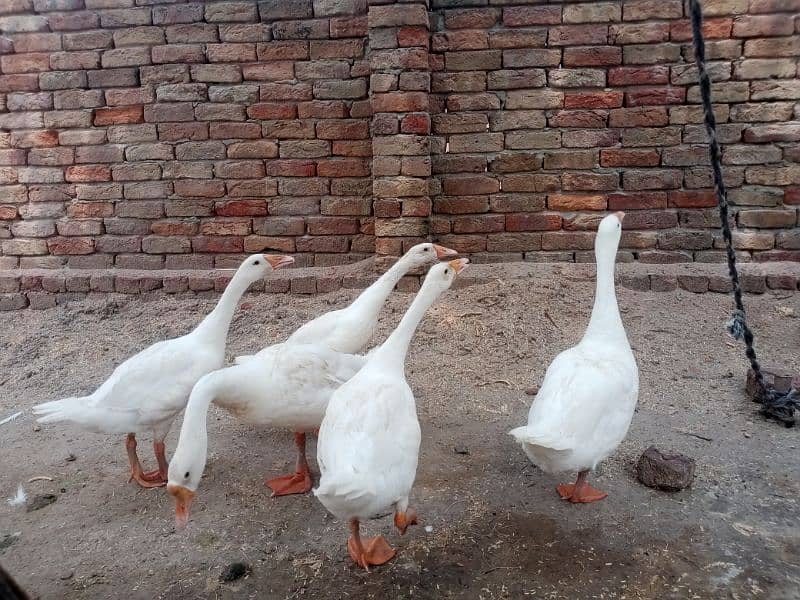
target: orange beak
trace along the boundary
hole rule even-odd
[[[174,497],[175,503],[175,520],[177,529],[184,529],[188,523],[190,511],[190,507],[196,493],[182,486],[171,484],[167,484],[167,492]]]
[[[441,260],[442,259],[458,255],[458,252],[454,250],[441,246],[442,245],[433,244],[433,247],[436,253],[437,258]]]
[[[294,263],[295,259],[289,256],[281,255],[277,255],[263,254],[264,258],[272,267],[274,271],[282,267],[290,265]]]
[[[621,222],[622,222],[625,216],[625,213],[621,211],[620,211],[613,213],[619,220]]]
[[[469,263],[469,259],[465,258],[457,259],[447,262],[454,270],[458,274],[466,268]]]

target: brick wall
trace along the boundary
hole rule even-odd
[[[628,212],[621,256],[646,262],[719,261],[721,255],[688,22],[682,0],[638,0],[584,3],[513,0],[281,0],[206,2],[147,0],[1,0],[0,5],[0,269],[31,268],[209,269],[236,265],[243,254],[267,249],[296,254],[300,266],[340,264],[374,254],[395,256],[416,241],[433,237],[480,260],[582,261],[591,259],[592,228],[607,209]],[[709,62],[727,182],[734,207],[735,243],[745,260],[800,260],[800,71],[800,0],[717,0],[705,3]]]
[[[243,254],[269,249],[298,255],[299,266],[338,264],[371,255],[375,250],[371,218],[369,66],[365,60],[366,4],[364,0],[283,0],[171,3],[135,0],[2,0],[0,60],[0,195],[1,267],[55,267],[204,269],[236,265]]]

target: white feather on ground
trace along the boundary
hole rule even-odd
[[[14,420],[23,414],[21,410],[1,420],[0,421],[0,425],[3,425]]]
[[[17,490],[16,495],[7,499],[7,504],[13,507],[22,506],[27,502],[27,495],[22,484],[19,484]]]

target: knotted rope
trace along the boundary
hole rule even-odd
[[[756,356],[753,333],[747,323],[735,253],[733,248],[729,217],[729,206],[721,168],[720,149],[716,133],[716,123],[711,100],[710,80],[706,69],[705,58],[705,44],[702,30],[703,16],[699,0],[690,0],[690,6],[695,60],[698,70],[699,84],[704,114],[704,120],[709,141],[709,152],[714,184],[720,215],[722,231],[726,249],[728,269],[733,288],[733,295],[736,308],[727,327],[732,336],[739,340],[744,340],[746,348],[745,352],[761,394],[757,393],[754,399],[762,404],[761,413],[766,417],[775,419],[790,427],[794,425],[794,410],[800,410],[800,398],[796,389],[791,389],[785,393],[780,392],[767,384]]]

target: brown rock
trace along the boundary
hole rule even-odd
[[[644,451],[637,463],[637,478],[642,484],[652,488],[668,491],[677,491],[689,487],[694,477],[695,465],[695,460],[682,454],[665,454],[652,445]]]

